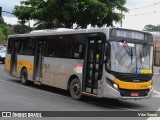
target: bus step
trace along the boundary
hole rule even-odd
[[[41,82],[40,81],[36,81],[35,79],[34,84],[39,85],[41,85]]]
[[[97,97],[96,96],[98,95],[85,92],[82,92],[82,94],[89,96]]]

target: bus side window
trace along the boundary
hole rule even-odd
[[[80,57],[78,58],[83,59],[84,57],[84,44],[80,44],[79,47],[79,49]]]
[[[20,41],[18,43],[18,51],[17,49],[18,54],[22,54],[23,47],[23,43],[24,42]]]
[[[18,44],[17,49],[17,53],[21,55],[34,55],[35,47],[35,43],[32,39],[26,38],[23,38],[19,39],[17,43],[18,43],[17,46]]]
[[[84,40],[85,38],[81,35],[74,35],[73,37],[73,41],[71,43],[71,47],[72,45],[71,50],[71,58],[74,59],[83,59],[84,57]]]
[[[45,52],[45,57],[55,57],[56,56],[55,53],[56,40],[55,42],[54,37],[50,36],[46,38],[47,40],[46,44],[47,42]]]
[[[8,54],[11,54],[12,47],[13,43],[13,41],[10,37],[8,40],[7,51]]]
[[[83,59],[84,55],[84,45],[81,40],[80,38],[81,43],[77,40],[77,36],[67,35],[65,36],[51,36],[47,38],[47,43],[45,52],[45,56],[48,57],[62,58],[77,59]],[[79,39],[79,36],[78,37]]]
[[[78,59],[83,59],[84,55],[84,45],[80,43],[74,43],[72,49],[72,58],[75,59],[73,58]]]

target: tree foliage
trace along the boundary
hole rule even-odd
[[[16,15],[21,22],[24,23],[29,20],[36,20],[39,27],[50,28],[54,28],[62,26],[70,28],[73,24],[74,23],[76,23],[79,27],[84,28],[89,24],[93,26],[97,25],[100,26],[107,24],[107,26],[113,26],[113,21],[118,22],[125,16],[120,13],[121,12],[116,12],[114,11],[118,10],[126,12],[128,11],[126,7],[123,6],[126,2],[126,0],[26,0],[22,0],[20,6],[15,6],[14,10],[13,11],[14,15]]]
[[[12,25],[12,27],[14,31],[14,33],[19,34],[27,33],[33,30],[32,29],[32,28],[23,24],[19,24],[17,25]]]
[[[143,30],[146,31],[155,31],[153,32],[159,31],[160,33],[160,25],[154,25],[148,24],[147,26],[146,24]]]
[[[13,25],[5,23],[2,17],[0,17],[0,44],[5,43],[6,43],[6,42],[8,35],[10,35],[20,33],[24,33],[29,32],[33,29],[30,27],[19,23],[18,25]]]
[[[13,32],[12,28],[7,25],[4,21],[2,17],[0,17],[0,44],[4,42],[6,42],[6,40],[8,36],[8,35],[13,34]]]

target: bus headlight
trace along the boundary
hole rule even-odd
[[[113,86],[115,89],[118,89],[118,85],[114,83]]]
[[[117,90],[118,90],[119,86],[110,79],[106,77],[106,83],[112,87],[113,88]]]

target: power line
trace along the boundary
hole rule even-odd
[[[155,6],[159,4],[160,4],[160,2],[155,2],[155,3],[148,5],[140,7],[130,9],[130,11],[141,9],[147,8],[150,7]]]
[[[160,12],[160,10],[155,10],[155,11],[144,13],[138,14],[126,15],[127,16],[142,16],[146,15],[155,14]]]
[[[2,12],[12,14],[13,16],[13,13],[11,12],[6,11],[2,11]]]

